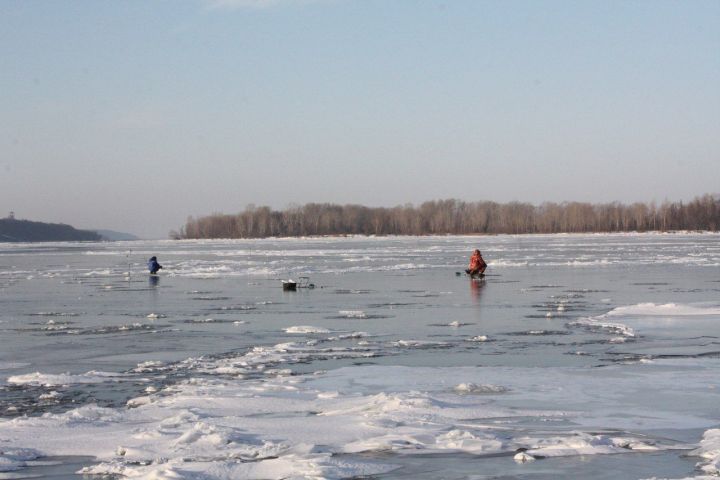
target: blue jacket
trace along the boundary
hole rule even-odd
[[[148,268],[150,272],[150,273],[154,274],[155,272],[156,274],[159,269],[162,269],[162,266],[157,262],[157,258],[153,256],[147,263]]]

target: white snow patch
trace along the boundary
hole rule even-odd
[[[467,340],[467,341],[476,342],[484,342],[488,341],[488,336],[486,335],[480,335],[472,337],[468,339]]]

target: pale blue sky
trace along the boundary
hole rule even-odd
[[[720,1],[587,1],[223,0],[61,1],[5,0],[0,2],[0,210],[15,210],[17,217],[128,231],[146,237],[163,237],[183,224],[187,215],[237,212],[250,203],[284,209],[289,203],[327,202],[390,206],[441,198],[531,202],[575,200],[593,202],[686,200],[703,193],[720,193]]]

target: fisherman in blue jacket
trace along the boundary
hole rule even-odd
[[[163,268],[158,262],[156,256],[152,256],[149,260],[147,264],[149,270],[151,274],[156,274],[159,270]]]

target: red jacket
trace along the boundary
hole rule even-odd
[[[482,257],[482,255],[478,253],[474,253],[471,257],[469,266],[469,270],[473,270],[480,269],[486,267],[487,267],[487,265]]]

